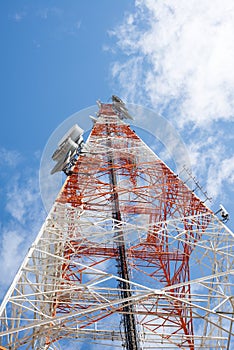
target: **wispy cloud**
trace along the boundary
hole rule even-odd
[[[80,19],[78,18],[77,18],[76,14],[69,10],[70,9],[65,9],[61,7],[52,6],[50,7],[43,7],[36,11],[36,15],[37,19],[38,19],[45,22],[46,21],[50,23],[50,21],[55,21],[56,23],[56,37],[66,34],[65,35],[73,36],[76,35],[79,31],[82,23]]]
[[[20,12],[16,12],[10,17],[16,22],[21,22],[26,16],[27,15],[25,11],[18,11]]]
[[[1,225],[0,240],[0,257],[3,267],[1,277],[0,296],[1,296],[13,278],[23,259],[30,245],[33,241],[45,217],[45,213],[41,202],[38,179],[38,170],[34,163],[36,155],[34,155],[30,165],[26,162],[29,161],[18,152],[13,150],[1,149],[1,163],[3,163],[5,171],[1,173],[1,180],[4,184],[4,191],[1,192],[1,201],[2,209],[0,227]]]
[[[212,198],[213,209],[216,210],[219,203],[226,203],[232,211],[234,210],[233,206],[234,184],[232,172],[233,170],[233,144],[232,146],[225,140],[225,136],[220,138],[213,135],[215,133],[204,133],[198,133],[203,136],[201,139],[196,137],[187,144],[190,156],[190,160],[193,165],[193,171],[200,183],[207,192],[208,196]]]
[[[34,39],[33,41],[33,45],[38,49],[42,46],[41,45],[38,41]]]
[[[208,178],[207,189],[215,198],[217,197],[219,193],[224,193],[224,184],[229,184],[233,189],[234,181],[234,156],[226,158],[225,158],[221,160],[217,159],[216,163],[212,164],[209,168],[208,173]],[[223,195],[222,197],[226,200],[227,195]]]
[[[22,173],[16,177],[12,179],[8,186],[6,194],[7,203],[6,205],[6,209],[9,214],[21,224],[25,224],[26,220],[32,220],[36,219],[37,211],[38,208],[36,208],[39,198],[40,200],[40,195],[38,185],[38,180],[35,176],[23,178]]]
[[[26,251],[20,247],[25,239],[25,232],[22,232],[21,228],[20,232],[18,227],[16,228],[12,223],[13,229],[9,228],[4,228],[2,232],[1,241],[1,251],[0,253],[1,263],[3,267],[1,275],[1,280],[0,297],[2,292],[12,279],[19,265],[23,258],[22,254]]]
[[[55,17],[60,18],[63,14],[63,9],[62,9],[58,7],[47,7],[43,8],[40,8],[37,12],[37,16],[40,18],[44,20],[46,20],[50,17]]]
[[[21,154],[17,151],[13,150],[9,150],[3,147],[0,147],[0,165],[2,166],[14,168],[15,167],[21,162],[23,158]]]
[[[201,124],[220,119],[230,120],[233,116],[234,98],[234,76],[232,67],[234,59],[234,46],[233,42],[234,22],[234,3],[230,0],[222,1],[216,0],[211,4],[209,0],[197,1],[183,1],[175,2],[168,0],[163,2],[159,1],[149,1],[137,0],[135,13],[126,16],[124,23],[111,33],[117,37],[119,47],[126,53],[126,59],[124,63],[115,63],[113,67],[113,76],[117,71],[123,85],[128,84],[130,74],[132,82],[131,99],[139,99],[138,87],[140,78],[145,94],[154,106],[165,112],[169,108],[177,113],[177,121],[182,125],[190,121]],[[135,65],[131,65],[134,58]]]

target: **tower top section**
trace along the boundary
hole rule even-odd
[[[53,154],[52,159],[57,162],[51,171],[51,174],[61,171],[65,172],[68,176],[70,174],[70,170],[75,163],[78,157],[82,151],[83,143],[83,134],[84,130],[76,124],[65,134],[58,144],[58,147]],[[112,95],[112,103],[104,103],[97,101],[99,109],[96,116],[118,116],[120,120],[129,119],[133,120],[133,117],[129,113],[126,107],[124,102],[116,95]],[[92,119],[96,120],[93,116]]]
[[[117,115],[121,120],[125,119],[129,119],[133,120],[133,118],[129,113],[124,102],[117,96],[116,95],[112,95],[112,103],[110,104],[103,103],[99,101],[97,101],[97,102],[99,109],[98,115]]]
[[[99,110],[97,114],[98,116],[102,115],[106,115],[110,116],[115,114],[113,108],[112,109],[112,104],[108,103],[103,103],[99,101],[97,101],[97,104],[99,108]]]

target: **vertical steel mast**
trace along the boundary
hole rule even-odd
[[[118,273],[121,278],[119,281],[120,293],[123,300],[127,299],[131,299],[132,295],[131,291],[131,287],[129,281],[129,275],[125,244],[124,234],[121,225],[122,220],[121,215],[119,203],[119,197],[117,189],[117,179],[116,174],[114,168],[114,162],[112,150],[112,145],[110,135],[108,120],[106,126],[107,132],[107,145],[110,150],[108,154],[109,175],[110,179],[110,183],[112,194],[112,200],[113,206],[112,215],[114,223],[115,237],[118,253],[117,260]],[[136,325],[133,305],[128,302],[123,302],[123,319],[125,338],[125,346],[127,350],[139,350],[140,348],[138,344],[137,335]]]

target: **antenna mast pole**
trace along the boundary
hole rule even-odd
[[[117,245],[118,254],[117,261],[118,273],[121,278],[119,282],[119,286],[122,299],[126,299],[131,298],[132,295],[129,280],[129,272],[128,270],[126,253],[124,235],[121,225],[122,220],[121,215],[119,203],[119,197],[117,189],[117,180],[116,173],[114,169],[114,162],[112,150],[111,134],[109,128],[108,121],[106,125],[107,131],[107,144],[110,151],[108,155],[109,176],[111,189],[112,193],[112,217],[114,222],[115,238]],[[127,350],[140,350],[137,339],[136,323],[135,320],[133,306],[130,302],[123,302],[123,319],[125,338],[125,346]]]

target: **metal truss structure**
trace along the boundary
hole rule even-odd
[[[94,348],[124,348],[128,350],[160,349],[231,349],[233,332],[232,328],[234,303],[233,290],[233,251],[234,235],[198,197],[168,168],[118,115],[111,104],[100,104],[99,116],[84,147],[67,179],[34,243],[30,249],[3,302],[0,311],[1,323],[0,344],[8,349],[66,349],[68,342],[79,342],[73,348],[84,343],[94,344]]]

